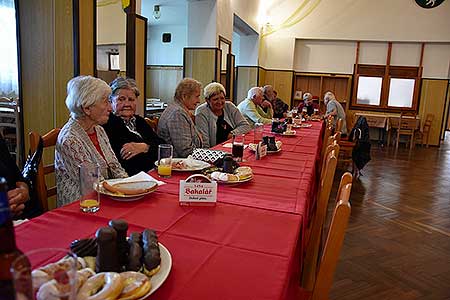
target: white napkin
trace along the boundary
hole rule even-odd
[[[225,148],[232,148],[232,143],[227,143],[225,144],[221,145]],[[245,150],[248,146],[248,144],[245,144],[244,147]]]
[[[184,161],[186,165],[189,168],[193,168],[202,167],[206,164],[203,161],[195,160],[190,154]]]
[[[18,220],[14,220],[13,222],[13,226],[17,226],[30,220],[26,219],[20,219]]]
[[[110,184],[122,183],[140,181],[153,181],[157,183],[158,185],[159,186],[167,183],[157,180],[150,175],[142,171],[137,174],[130,177],[125,178],[115,179],[106,180],[107,183]]]

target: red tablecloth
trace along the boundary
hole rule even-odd
[[[22,251],[45,247],[66,247],[76,238],[92,237],[100,226],[106,226],[110,219],[124,218],[129,222],[129,231],[140,231],[144,228],[154,228],[158,233],[159,239],[171,252],[173,260],[172,270],[167,280],[149,299],[283,299],[290,298],[293,286],[298,283],[303,237],[303,229],[313,197],[313,186],[316,169],[315,164],[320,147],[321,123],[313,123],[314,127],[299,130],[297,137],[289,138],[281,137],[284,149],[279,153],[255,162],[253,154],[245,150],[246,164],[253,168],[255,175],[253,181],[235,186],[219,186],[219,203],[211,207],[179,206],[178,201],[179,180],[188,176],[188,174],[176,174],[155,192],[139,200],[131,202],[118,202],[102,196],[100,211],[94,214],[81,213],[77,202],[54,210],[16,227],[17,244]]]

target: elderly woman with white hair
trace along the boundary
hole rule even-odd
[[[203,148],[202,136],[197,129],[194,122],[194,116],[192,112],[196,109],[197,105],[200,101],[201,87],[201,83],[194,79],[190,78],[185,78],[178,83],[175,91],[174,100],[164,111],[161,116],[158,123],[158,136],[163,139],[167,143],[173,145],[174,157],[179,157],[184,158],[191,154],[195,148]]]
[[[267,118],[261,115],[257,108],[263,101],[263,90],[259,87],[253,87],[248,91],[247,98],[242,101],[237,107],[241,113],[252,127],[255,123],[272,124],[272,118]]]
[[[341,133],[344,136],[348,135],[347,134],[346,117],[345,111],[341,104],[337,101],[335,95],[330,91],[329,91],[325,93],[324,98],[324,102],[326,106],[326,114],[324,115],[324,119],[330,116],[333,117],[333,123],[335,127],[338,119],[343,119]]]
[[[70,117],[59,133],[56,145],[55,154],[55,165],[57,188],[57,205],[58,207],[77,200],[80,196],[79,164],[86,162],[97,163],[100,167],[101,176],[106,179],[127,177],[128,175],[121,166],[114,153],[109,142],[108,136],[101,125],[106,123],[112,110],[109,100],[111,89],[103,80],[89,76],[79,76],[70,80],[67,85],[67,91],[66,104],[70,113]]]
[[[206,102],[196,108],[195,119],[196,126],[202,135],[203,139],[203,147],[210,148],[231,138],[233,134],[244,134],[250,131],[251,127],[234,104],[231,102],[225,100],[226,90],[220,83],[214,82],[207,85],[204,89],[204,95]]]

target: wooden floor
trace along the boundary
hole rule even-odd
[[[362,178],[354,182],[351,199],[352,210],[351,217],[330,297],[334,300],[382,300],[386,299],[407,300],[414,299],[429,300],[433,299],[440,300],[450,299],[450,134],[447,133],[446,143],[439,148],[434,147],[426,148],[417,147],[410,153],[402,144],[397,154],[391,149],[379,148],[376,144],[372,148],[372,160],[364,169]]]

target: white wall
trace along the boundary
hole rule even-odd
[[[352,74],[356,53],[356,42],[348,41],[335,41],[313,40],[296,40],[294,58],[294,70],[302,72],[315,72],[319,73],[323,72],[330,73],[337,73]]]
[[[115,50],[119,52],[119,60],[120,70],[122,71],[126,71],[126,47],[125,43],[120,45],[101,45],[97,46],[97,70],[105,71],[109,70],[109,62],[108,64],[109,57],[108,52],[111,52],[111,50]]]
[[[244,21],[253,29],[257,32],[259,32],[260,26],[258,22],[258,18],[260,13],[260,7],[263,7],[268,0],[229,0],[232,12],[238,16]]]
[[[240,61],[240,40],[241,38],[239,34],[235,32],[233,32],[232,37],[232,54],[236,55],[235,56],[235,65],[237,66],[241,64]]]
[[[254,66],[257,66],[258,64],[259,37],[256,35],[251,35],[247,36],[241,36],[240,41],[240,57],[239,64],[236,65]]]
[[[424,9],[420,7],[413,0],[338,0],[311,0],[304,8],[300,7],[305,1],[289,0],[278,1],[272,0],[266,0],[265,4],[268,15],[267,19],[275,25],[282,23],[296,11],[298,12],[293,19],[298,21],[295,25],[280,30],[273,34],[262,38],[262,42],[265,46],[261,47],[260,58],[260,63],[267,68],[281,68],[292,69],[294,62],[288,59],[294,57],[294,52],[288,52],[291,48],[289,44],[283,55],[278,54],[272,55],[273,51],[277,53],[279,49],[273,49],[272,45],[282,41],[286,38],[295,39],[295,38],[308,39],[377,41],[410,42],[430,41],[435,42],[450,42],[450,1],[446,1],[438,7],[431,9]]]
[[[179,66],[183,65],[183,48],[187,46],[187,27],[184,25],[164,25],[160,26],[149,26],[148,30],[147,51],[147,65],[175,65]],[[162,33],[171,33],[171,43],[162,43]]]
[[[97,45],[108,44],[126,44],[126,15],[122,8],[121,0],[117,2],[109,5],[97,7]]]
[[[339,73],[352,74],[356,56],[356,41],[325,40],[297,40],[295,44],[294,59],[294,71],[311,72]],[[444,79],[449,78],[450,58],[450,43],[425,43],[422,78]],[[421,48],[421,43],[397,43],[392,43],[391,61],[391,65],[410,66],[419,66],[420,62]],[[388,46],[388,42],[360,42],[359,63],[364,64],[372,64],[385,65],[387,56]],[[274,59],[278,57],[273,56]]]
[[[215,2],[211,1],[196,1],[192,2],[188,2],[188,26],[187,47],[217,47],[216,21],[216,7]]]

